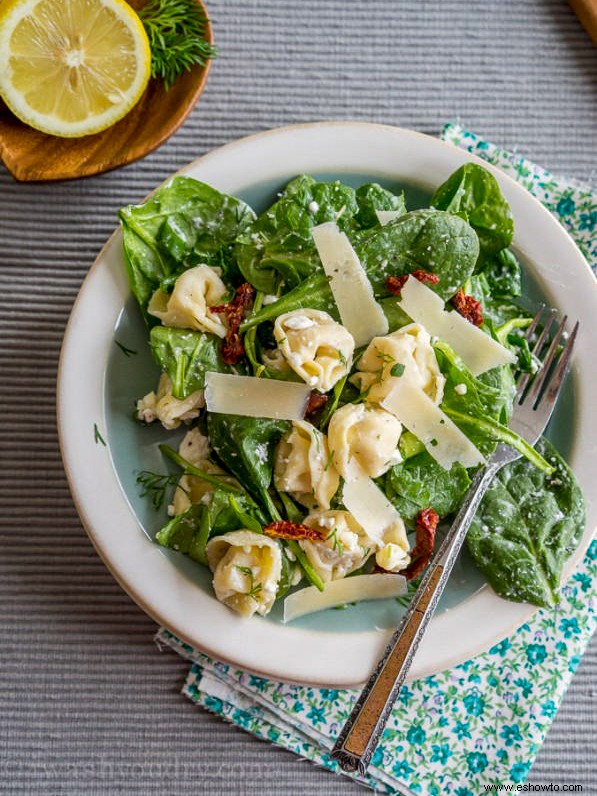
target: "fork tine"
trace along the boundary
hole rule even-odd
[[[541,398],[536,401],[536,408],[547,409],[550,415],[556,402],[570,364],[572,353],[579,328],[579,322],[577,321],[554,370],[546,390]]]
[[[525,339],[530,343],[532,336],[536,329],[545,308],[545,304],[542,304],[530,324],[525,335]],[[520,398],[522,395],[529,381],[531,374],[527,372],[520,374],[520,375],[517,381],[515,398]]]
[[[561,341],[567,319],[567,316],[564,316],[555,334],[541,367],[537,373],[530,389],[524,400],[530,401],[535,405],[538,401],[543,385],[545,384],[558,347]]]

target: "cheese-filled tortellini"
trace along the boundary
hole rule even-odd
[[[230,476],[218,465],[209,459],[211,451],[208,437],[202,434],[198,428],[193,428],[186,433],[179,446],[179,454],[188,462],[206,473],[220,476],[224,482],[237,486],[238,482]],[[183,474],[180,479],[173,496],[173,503],[167,508],[170,516],[181,514],[193,504],[210,502],[215,486],[198,476]]]
[[[206,552],[209,566],[213,574],[213,586],[217,599],[224,603],[241,615],[249,617],[256,613],[265,616],[271,609],[275,599],[282,572],[282,551],[277,541],[262,534],[245,529],[241,529],[217,536],[210,540],[206,547]]]
[[[420,324],[412,323],[386,336],[373,338],[358,363],[358,372],[350,379],[365,395],[368,402],[379,403],[388,395],[398,378],[407,379],[413,384],[419,387],[438,405],[442,400],[445,379],[441,373],[431,342],[430,334]]]
[[[404,523],[401,519],[394,521],[383,533],[382,540],[375,554],[376,564],[381,568],[389,572],[398,572],[406,568],[409,564],[411,559],[409,553],[410,548]]]
[[[318,508],[329,509],[331,500],[339,487],[339,476],[332,462],[326,436],[306,421],[293,421],[291,430],[281,440],[276,450],[274,469],[274,482],[277,489],[290,494],[299,502],[309,508]]]
[[[137,402],[137,418],[148,425],[158,419],[167,430],[178,428],[182,422],[189,422],[199,416],[199,410],[205,406],[204,391],[199,389],[183,399],[175,398],[172,394],[172,383],[167,373],[162,373],[156,392],[150,392]]]
[[[188,328],[210,333],[223,338],[226,334],[226,327],[223,320],[223,315],[212,313],[208,307],[219,304],[227,291],[226,286],[213,269],[206,265],[199,265],[183,272],[177,279],[171,294],[159,289],[153,294],[148,306],[148,312],[161,320],[164,326]]]
[[[322,392],[330,391],[336,383],[350,371],[355,344],[352,335],[326,312],[310,309],[300,309],[280,315],[276,320],[274,326],[274,335],[280,350],[290,366],[308,385]]]
[[[332,414],[328,429],[328,443],[334,464],[339,474],[348,482],[362,474],[376,479],[401,460],[398,450],[398,444],[402,431],[402,425],[394,415],[379,407],[360,404],[347,404]]]
[[[323,533],[321,541],[303,540],[298,542],[312,565],[324,582],[340,579],[362,566],[374,550],[374,546],[362,527],[348,511],[337,510],[311,512],[303,521],[304,524]]]

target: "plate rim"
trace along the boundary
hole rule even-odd
[[[245,651],[234,645],[217,643],[189,632],[189,623],[173,617],[153,600],[137,579],[132,579],[98,528],[89,504],[88,495],[77,478],[76,467],[81,459],[75,432],[66,418],[73,401],[67,396],[73,380],[69,371],[71,352],[76,353],[75,332],[83,303],[106,262],[109,274],[110,261],[121,234],[117,228],[102,247],[82,285],[73,306],[66,329],[58,367],[57,396],[57,417],[61,454],[73,500],[85,529],[100,557],[120,585],[147,614],[187,643],[216,658],[237,667],[269,677],[318,686],[343,687],[360,685],[366,678],[367,673],[383,648],[391,631],[327,634],[301,629],[299,634],[317,638],[321,645],[323,634],[337,642],[336,647],[346,647],[339,640],[360,639],[359,645],[349,644],[352,649],[365,644],[368,650],[357,672],[335,671],[332,680],[322,666],[335,658],[327,643],[321,665],[311,668],[306,676],[295,667],[288,667],[288,658],[264,664],[254,653],[239,659]],[[452,154],[447,158],[455,163],[454,168],[464,162],[477,162],[490,170],[523,204],[530,203],[574,256],[577,261],[572,267],[584,264],[585,274],[593,278],[589,267],[575,243],[544,206],[510,177],[481,159],[448,143],[422,133],[388,125],[347,121],[325,121],[286,126],[265,131],[233,141],[207,153],[184,166],[161,183],[165,184],[175,176],[206,170],[220,159],[244,147],[259,146],[265,139],[286,138],[299,134],[345,131],[358,137],[363,134],[386,136],[398,140],[419,142],[422,148],[430,147]],[[430,658],[430,639],[441,623],[443,615],[434,618],[426,639],[428,652],[426,657],[421,658],[422,649],[415,660],[409,679],[415,679],[441,671],[485,651],[530,618],[539,608],[527,604],[511,603],[501,599],[487,586],[451,611],[452,615],[466,606],[470,618],[480,621],[497,605],[504,615],[504,621],[495,633],[469,645],[465,653],[445,650],[434,663]],[[567,578],[583,555],[592,537],[588,523],[583,542],[567,563],[563,580]],[[144,543],[154,548],[158,547],[145,536],[121,490],[120,497],[128,509]],[[123,267],[119,274],[113,274],[116,290],[129,289]],[[223,622],[228,626],[234,624],[245,631],[248,626],[240,616],[236,622]],[[174,576],[175,582],[182,574],[161,554]],[[209,595],[193,587],[228,614],[233,614]],[[285,631],[292,629],[271,623],[258,623]],[[112,476],[120,491],[120,485],[110,457]],[[574,457],[577,440],[575,438],[570,458]],[[578,380],[579,390],[584,391],[584,381]],[[107,360],[107,348],[102,370],[103,377]],[[102,419],[104,397],[101,391]]]

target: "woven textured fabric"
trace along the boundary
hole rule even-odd
[[[182,129],[159,152],[122,170],[78,182],[53,185],[19,185],[0,170],[0,284],[4,310],[0,328],[0,714],[0,793],[261,794],[361,793],[361,788],[260,743],[195,708],[178,694],[187,667],[173,655],[157,653],[151,639],[156,626],[126,597],[103,566],[79,524],[62,471],[55,428],[54,395],[59,350],[67,317],[85,272],[116,223],[116,209],[140,198],[175,169],[207,150],[240,136],[282,124],[326,118],[350,118],[397,124],[437,135],[446,120],[453,119],[510,149],[516,148],[554,172],[595,181],[597,117],[595,50],[571,11],[561,0],[503,0],[499,3],[424,0],[372,0],[360,4],[337,0],[262,0],[212,0],[209,6],[221,52],[199,105]],[[582,783],[586,792],[597,792],[597,769],[589,749],[595,744],[596,645],[583,661],[531,775],[531,782]]]

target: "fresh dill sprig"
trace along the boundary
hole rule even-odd
[[[148,37],[151,51],[151,77],[163,80],[166,90],[170,89],[175,82],[184,72],[192,69],[194,65],[205,66],[207,61],[215,57],[217,50],[205,38],[207,20],[200,4],[194,0],[150,0],[138,13]]]
[[[168,487],[177,485],[180,478],[180,474],[160,474],[149,471],[140,471],[136,478],[137,483],[143,488],[140,493],[140,497],[144,497],[150,495],[153,506],[155,510],[159,510],[163,505]]]
[[[263,587],[260,582],[255,583],[254,578],[254,573],[250,567],[235,565],[235,568],[245,575],[249,580],[249,591],[245,594],[257,601],[262,591]]]

